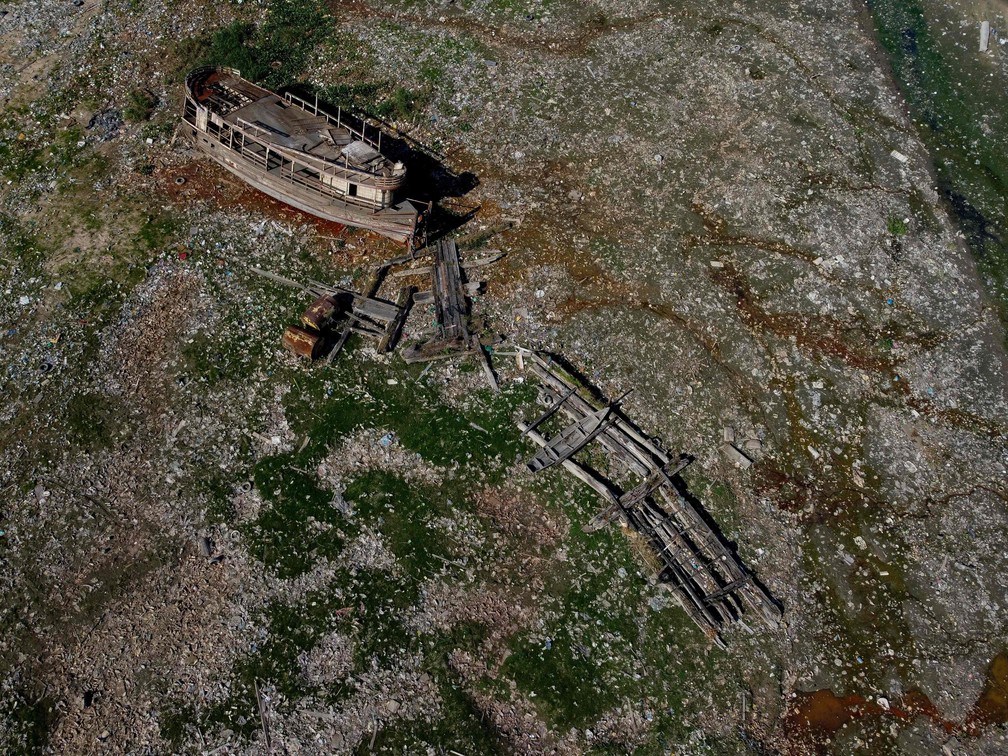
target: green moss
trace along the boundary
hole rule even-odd
[[[181,352],[183,363],[182,374],[211,388],[230,381],[240,381],[254,371],[255,366],[262,355],[261,345],[236,340],[231,333],[224,333],[201,331],[194,336],[191,341],[183,345]]]
[[[432,676],[437,680],[441,706],[440,717],[434,722],[399,722],[380,731],[375,739],[374,747],[368,750],[373,753],[397,754],[437,752],[448,744],[458,753],[475,754],[502,754],[508,752],[506,744],[497,734],[493,726],[475,705],[471,697],[445,673],[443,669],[437,669]]]
[[[905,236],[909,230],[908,226],[904,219],[895,214],[890,214],[887,219],[887,230],[890,235],[897,237]]]
[[[318,487],[315,476],[304,469],[296,466],[294,455],[279,455],[267,458],[257,464],[253,472],[254,483],[270,505],[255,522],[244,527],[249,552],[262,561],[280,576],[287,578],[303,574],[321,557],[336,558],[342,549],[344,534],[340,527],[341,517],[332,505],[333,494]]]
[[[433,490],[409,483],[397,476],[378,471],[371,471],[355,479],[346,489],[343,495],[346,500],[353,503],[356,517],[365,522],[376,523],[386,542],[407,574],[406,583],[413,583],[421,577],[432,573],[449,555],[448,544],[441,534],[431,529],[428,524],[435,516],[451,514],[453,507],[446,498],[444,489]]]
[[[9,692],[0,706],[0,750],[9,754],[30,754],[46,752],[51,728],[55,720],[54,701],[47,695],[32,695],[23,690],[14,690],[12,696]]]
[[[32,230],[26,227],[14,217],[0,211],[0,239],[3,251],[0,255],[0,259],[7,258],[27,272],[35,272],[40,268],[45,256],[44,251]]]
[[[180,229],[180,220],[164,212],[147,216],[140,227],[138,233],[138,241],[142,242],[149,250],[160,250],[177,237]]]
[[[88,392],[75,395],[68,402],[65,413],[68,439],[74,444],[84,449],[92,451],[111,448],[121,423],[121,412],[119,406],[106,395]]]
[[[156,98],[150,90],[137,88],[132,90],[129,95],[127,103],[123,110],[123,115],[128,122],[139,122],[148,120],[152,114],[156,105]]]
[[[934,158],[939,189],[975,255],[988,287],[997,298],[1003,322],[1008,323],[1008,218],[1004,212],[1008,192],[1008,123],[1005,119],[1008,104],[1002,75],[992,75],[988,64],[970,48],[969,56],[962,56],[957,35],[933,34],[931,22],[945,26],[945,19],[934,17],[941,9],[918,0],[871,0],[869,4],[881,42],[888,54],[895,75],[924,140]]]
[[[470,409],[462,410],[445,406],[436,390],[415,380],[422,368],[401,365],[384,372],[375,370],[373,365],[358,366],[345,361],[337,367],[336,379],[342,383],[361,382],[367,392],[338,394],[321,378],[324,373],[314,371],[297,390],[289,395],[285,408],[288,420],[296,434],[310,437],[309,452],[316,457],[341,437],[358,427],[386,428],[395,433],[399,442],[435,465],[465,464],[475,466],[491,480],[499,478],[521,448],[521,440],[512,420],[516,408],[531,401],[532,388],[522,385],[508,386],[498,395],[486,390],[477,391]]]
[[[181,45],[185,53],[180,62],[186,67],[193,68],[192,61],[197,60],[204,65],[218,65],[236,68],[248,79],[262,82],[272,88],[289,85],[303,76],[316,47],[329,39],[335,32],[333,18],[327,4],[318,0],[270,0],[259,24],[236,19],[204,39],[186,41]]]

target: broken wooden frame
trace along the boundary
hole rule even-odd
[[[544,454],[594,490],[606,502],[603,510],[584,527],[589,533],[617,519],[646,538],[662,565],[655,578],[675,591],[685,611],[718,646],[724,647],[721,631],[735,622],[751,630],[742,617],[752,613],[770,628],[777,627],[782,615],[780,606],[739,560],[708,516],[686,490],[678,475],[692,460],[686,456],[675,461],[647,437],[611,403],[599,408],[578,392],[593,395],[586,386],[545,356],[521,349],[522,363],[541,381],[540,398],[548,408],[533,424],[517,423],[522,432],[542,448],[533,460]],[[591,441],[596,441],[616,466],[641,478],[639,484],[627,491],[572,458]],[[572,423],[552,441],[536,430],[546,419],[560,412]],[[591,434],[577,434],[570,429],[593,425]],[[579,444],[568,443],[567,434],[578,436]],[[605,422],[595,423],[604,410]],[[546,467],[530,464],[534,470]]]
[[[327,295],[350,300],[350,309],[343,315],[342,323],[338,318],[334,328],[336,339],[325,353],[326,363],[330,363],[343,347],[351,333],[357,333],[378,339],[377,351],[384,354],[394,348],[407,314],[413,291],[411,286],[401,287],[396,304],[340,287],[313,280],[303,284],[275,273],[254,266],[249,269],[256,274],[274,281],[306,292],[317,298]]]
[[[427,361],[471,354],[478,359],[490,386],[495,391],[499,390],[499,383],[478,335],[472,334],[469,329],[469,317],[470,311],[468,297],[475,293],[474,285],[464,281],[456,242],[452,239],[442,238],[430,245],[433,260],[429,267],[407,269],[406,274],[426,273],[432,277],[432,288],[430,292],[420,292],[414,296],[414,304],[434,304],[436,332],[429,341],[403,349],[402,356],[407,363]],[[468,267],[476,267],[489,264],[500,258],[499,254],[475,261]]]

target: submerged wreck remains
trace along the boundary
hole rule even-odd
[[[396,201],[396,194],[403,186],[407,170],[401,162],[394,162],[380,153],[380,132],[376,132],[377,142],[366,135],[363,121],[357,129],[345,122],[340,111],[334,118],[314,104],[289,93],[280,96],[243,79],[235,69],[208,67],[192,71],[186,78],[182,119],[196,145],[219,164],[269,196],[324,219],[367,229],[412,246],[427,210],[408,200]]]

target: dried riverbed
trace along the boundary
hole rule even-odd
[[[0,534],[0,742],[7,750],[189,752],[337,751],[570,753],[604,749],[699,753],[994,753],[1004,748],[1007,584],[1001,566],[1006,533],[1005,340],[998,313],[936,185],[927,144],[884,69],[867,18],[845,3],[740,6],[562,3],[272,2],[233,4],[13,2],[0,9],[0,242],[3,387]],[[457,233],[463,250],[504,250],[474,308],[488,335],[561,353],[611,397],[627,391],[626,411],[670,449],[696,455],[687,483],[786,611],[778,634],[730,633],[728,652],[714,650],[665,593],[649,584],[646,555],[620,532],[582,533],[599,503],[559,473],[531,478],[513,419],[532,415],[534,393],[508,358],[496,360],[506,390],[490,394],[475,363],[409,367],[356,342],[331,370],[299,364],[279,348],[279,334],[305,304],[303,296],[248,274],[252,266],[359,287],[394,246],[319,222],[261,198],[172,139],[181,73],[214,54],[280,85],[298,81],[379,112],[442,154],[446,170],[425,174],[456,193],[452,207],[480,209]],[[725,425],[753,445],[754,466],[741,471],[720,453]],[[950,4],[951,28],[973,37],[973,16]],[[431,314],[420,307],[407,323],[406,338],[421,337]],[[1003,83],[1003,48],[997,47],[987,73]]]

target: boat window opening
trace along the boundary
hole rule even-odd
[[[348,196],[355,197],[357,196],[357,191],[358,187],[356,184],[350,183],[348,186],[348,190],[347,192]]]

